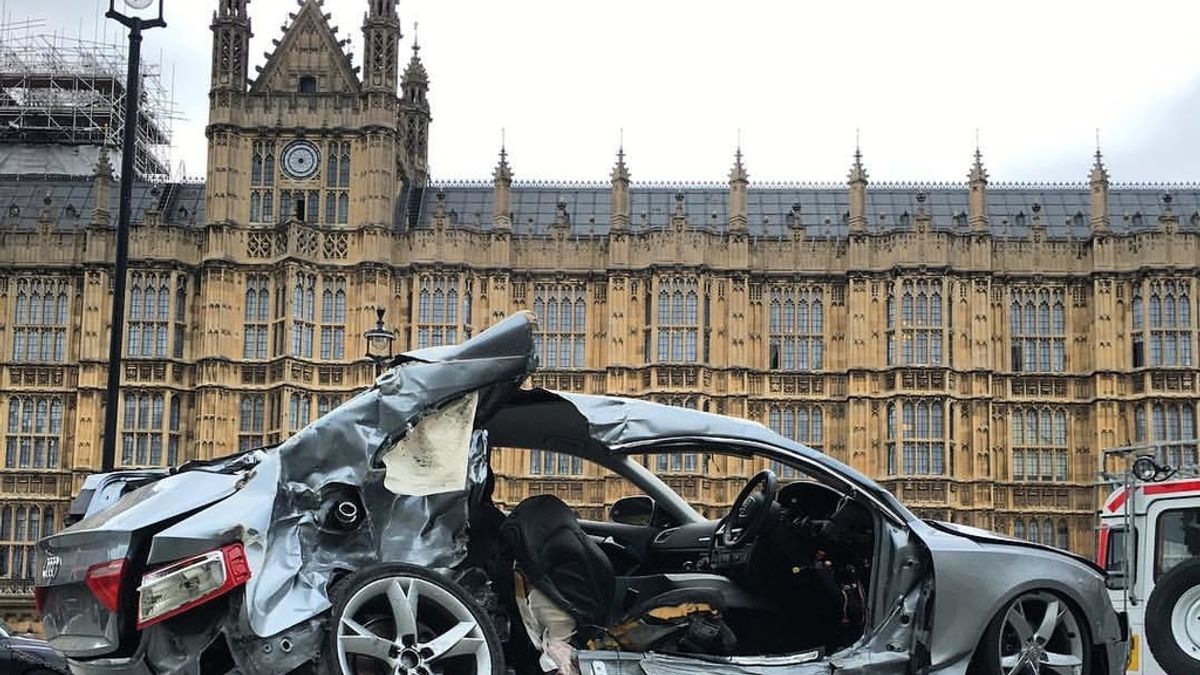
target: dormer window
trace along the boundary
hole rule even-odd
[[[1025,227],[1027,223],[1027,219],[1026,215],[1023,211],[1019,211],[1016,215],[1014,219],[1014,224],[1019,227]]]
[[[306,75],[299,78],[298,91],[301,93],[309,94],[316,93],[317,89],[317,82],[315,77],[310,75]]]
[[[1077,212],[1072,219],[1072,225],[1076,227],[1080,227],[1084,226],[1085,222],[1084,216],[1081,212]]]

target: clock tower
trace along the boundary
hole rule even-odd
[[[301,0],[253,78],[247,76],[247,54],[251,33],[246,0],[219,0],[213,19],[213,64],[210,94],[207,220],[211,226],[253,229],[281,227],[292,221],[316,229],[402,226],[397,220],[411,191],[425,183],[427,125],[410,124],[412,104],[399,96],[398,52],[401,35],[396,0],[360,0],[365,4],[363,64],[361,70],[346,49],[349,39],[339,38],[319,0]]]
[[[333,26],[321,0],[300,0],[255,73],[247,57],[252,32],[247,0],[217,0],[212,22],[213,44],[203,238],[195,282],[205,298],[196,304],[194,401],[197,437],[211,439],[199,448],[200,456],[222,455],[244,446],[277,442],[340,400],[373,374],[361,354],[362,332],[376,325],[376,308],[390,308],[389,321],[400,321],[403,314],[394,297],[405,281],[387,260],[397,231],[408,228],[410,204],[421,204],[426,177],[429,114],[424,69],[415,55],[401,78],[398,0],[337,0],[362,3],[362,49],[353,57],[347,48],[350,40]]]

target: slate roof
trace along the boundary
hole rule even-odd
[[[94,181],[89,177],[76,177],[24,175],[20,176],[0,176],[0,226],[32,230],[48,207],[57,229],[70,230],[85,227],[90,220],[94,204]],[[136,225],[145,220],[145,212],[152,207],[158,207],[165,223],[204,225],[204,184],[195,182],[152,184],[145,181],[134,184],[132,200],[134,208],[131,220]],[[112,222],[116,223],[119,197],[119,184],[115,180],[110,191],[110,210]],[[49,207],[44,203],[47,196],[51,197]]]
[[[1089,237],[1089,189],[1087,185],[1000,185],[988,186],[988,215],[994,236],[1028,237],[1036,203],[1041,206],[1040,219],[1049,238]],[[800,219],[808,236],[846,236],[849,196],[847,186],[835,184],[816,186],[795,185],[755,186],[752,182],[747,193],[748,230],[754,235],[781,235],[789,231],[793,204],[800,204]],[[512,189],[513,230],[517,234],[545,234],[556,219],[558,201],[563,201],[574,233],[607,234],[611,212],[610,187],[606,184],[515,184]],[[868,233],[910,229],[918,207],[918,193],[926,194],[924,208],[932,217],[933,230],[955,230],[955,216],[965,216],[968,209],[968,186],[948,184],[929,185],[884,183],[867,186]],[[675,211],[677,194],[681,194],[690,225],[702,229],[723,230],[728,221],[728,187],[723,185],[637,185],[631,185],[630,227],[634,230],[666,227]],[[1171,209],[1180,219],[1180,229],[1200,229],[1200,185],[1111,186],[1109,193],[1110,228],[1117,233],[1156,228],[1164,207],[1163,194],[1171,194]],[[420,222],[424,226],[431,221],[439,190],[445,193],[444,207],[454,223],[491,229],[492,184],[451,182],[432,185],[424,191]]]
[[[990,185],[988,189],[988,212],[994,237],[1028,237],[1033,220],[1033,204],[1041,204],[1040,216],[1048,238],[1089,238],[1089,193],[1087,185]],[[752,185],[747,194],[748,228],[752,235],[774,236],[788,234],[793,204],[800,204],[800,218],[808,237],[847,235],[848,189],[843,185]],[[556,219],[558,201],[565,202],[573,234],[607,235],[611,213],[611,187],[605,183],[586,184],[516,183],[512,194],[513,228],[516,235],[546,234]],[[33,229],[46,208],[44,197],[50,195],[52,215],[59,230],[86,226],[93,207],[93,181],[86,177],[0,175],[0,226]],[[868,233],[911,229],[918,208],[917,193],[926,194],[925,209],[933,217],[933,230],[963,230],[953,219],[968,210],[966,185],[940,184],[932,185],[879,183],[867,186]],[[728,223],[728,187],[724,185],[635,185],[631,187],[630,227],[634,231],[667,227],[676,207],[676,194],[682,194],[685,213],[693,227],[721,232]],[[1111,230],[1117,233],[1156,229],[1164,207],[1163,194],[1171,194],[1171,210],[1180,218],[1180,230],[1200,230],[1200,185],[1114,185],[1109,192]],[[455,225],[491,230],[492,183],[441,182],[426,188],[421,196],[420,227],[430,226],[439,190],[445,193],[444,207]],[[144,220],[146,210],[157,205],[167,223],[204,225],[204,184],[195,182],[153,184],[135,183],[133,195],[135,225]],[[117,214],[118,186],[114,181],[109,208],[114,222]]]

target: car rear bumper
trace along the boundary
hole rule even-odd
[[[156,675],[146,662],[143,654],[139,653],[135,657],[91,660],[84,662],[68,659],[69,670],[72,675]]]

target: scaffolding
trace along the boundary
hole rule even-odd
[[[41,20],[0,22],[0,145],[37,147],[44,154],[47,146],[74,147],[74,155],[91,162],[103,146],[119,154],[125,120],[127,60],[127,46],[44,32]],[[164,84],[160,65],[141,59],[140,105],[136,133],[134,167],[139,178],[161,181],[169,176],[170,123],[177,119],[173,98]],[[80,147],[87,147],[93,152],[79,154]],[[119,158],[114,158],[113,166],[120,166]]]

